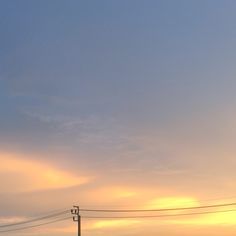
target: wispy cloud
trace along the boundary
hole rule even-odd
[[[0,159],[1,164],[0,169],[1,183],[1,193],[8,192],[21,192],[48,189],[63,188],[87,183],[90,181],[90,177],[86,176],[79,176],[63,170],[57,168],[49,164],[43,163],[39,161],[34,161],[19,154],[5,153],[1,152]]]
[[[70,115],[46,113],[41,113],[33,111],[25,111],[24,114],[33,119],[40,122],[46,126],[52,127],[54,131],[53,138],[60,140],[63,144],[63,140],[69,145],[79,145],[80,147],[94,145],[95,148],[104,149],[116,148],[117,149],[123,148],[129,145],[130,140],[128,132],[124,128],[116,119],[109,117],[102,116],[96,115],[83,116],[79,115]]]

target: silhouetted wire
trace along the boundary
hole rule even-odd
[[[232,202],[234,203],[219,204],[211,205],[207,205],[191,207],[170,208],[148,209],[127,209],[123,210],[111,209],[80,209],[81,212],[112,212],[116,213],[133,212],[159,212],[168,211],[189,210],[200,209],[209,208],[226,207],[231,206],[235,206],[236,204],[236,203]],[[203,214],[207,214],[225,212],[236,211],[235,209],[231,209],[227,210],[211,211],[203,212],[183,213],[175,214],[157,215],[147,216],[149,215],[143,216],[83,216],[83,218],[88,218],[86,219],[93,218],[125,218],[149,218],[162,217],[179,216],[196,215]],[[29,220],[10,224],[0,225],[0,228],[9,227],[40,221],[56,217],[64,214],[69,213],[69,209],[65,211],[60,212],[53,214],[47,215]],[[52,223],[66,219],[72,218],[70,217],[66,217],[68,218],[59,219],[53,220],[55,221],[46,222],[39,224],[31,226],[26,226],[21,228],[5,230],[0,232],[5,232],[17,230],[30,228]]]
[[[126,210],[125,208],[130,207],[138,207],[138,204],[140,207],[140,203],[135,203],[137,204],[131,204],[123,205],[125,204],[119,205],[106,205],[88,204],[80,204],[80,208],[81,210],[86,209],[91,207],[94,208],[98,208],[98,209],[102,208],[102,210],[108,208],[120,208]],[[217,201],[225,202],[228,200],[236,199],[236,196],[232,196],[230,197],[224,197],[226,198],[221,197],[205,199],[196,199],[196,203],[202,203],[213,202],[217,203]],[[181,202],[182,204],[195,203],[194,198],[193,200],[185,201]],[[145,207],[155,207],[158,205],[156,204],[145,204]]]
[[[71,219],[71,215],[70,217],[67,217],[55,220],[42,223],[34,225],[27,226],[18,228],[5,230],[1,230],[0,233],[10,232],[15,231],[28,229],[37,227],[49,224],[55,223],[61,221],[68,220],[66,219]]]
[[[231,210],[208,211],[200,212],[184,213],[174,214],[156,215],[146,215],[128,216],[82,216],[83,219],[124,219],[141,218],[152,218],[169,217],[185,216],[198,215],[209,214],[220,213],[235,212],[236,210],[236,209],[229,209]]]
[[[151,215],[133,216],[92,216],[82,216],[83,219],[122,219],[141,218],[150,218],[169,217],[186,216],[197,215],[206,214],[221,213],[232,212],[236,211],[236,209],[232,209],[228,210],[224,210],[199,212],[185,213],[174,214],[156,215]],[[58,219],[51,221],[46,222],[39,224],[22,227],[18,228],[5,230],[1,230],[0,233],[3,233],[16,231],[28,229],[38,227],[49,224],[55,223],[61,221],[68,220],[66,219],[71,219],[71,215],[70,217],[67,217]]]
[[[30,220],[18,222],[9,224],[0,225],[0,228],[9,227],[19,225],[30,223],[43,220],[53,218],[58,216],[63,215],[70,212],[68,211],[70,210],[66,210],[66,211],[59,212],[54,214],[46,215],[42,217],[34,218]]]
[[[221,201],[225,202],[226,200],[235,199],[236,199],[236,196],[230,196],[228,197],[220,197],[205,199],[196,199],[196,202],[202,203],[204,202]],[[87,208],[88,207],[97,207],[101,208],[110,207],[120,207],[118,208],[122,207],[120,208],[128,207],[132,206],[132,205],[137,207],[137,205],[140,205],[140,203],[136,203],[138,204],[133,205],[135,204],[123,205],[125,204],[121,205],[98,205],[92,204],[94,205],[89,204],[87,205],[81,204],[82,206]],[[180,203],[186,204],[189,203],[193,203],[195,201],[194,199],[192,200],[187,201],[187,200]],[[158,204],[147,204],[146,207],[156,206]]]
[[[48,215],[60,212],[65,211],[71,208],[69,207],[71,206],[67,206],[67,207],[55,209],[53,210],[41,212],[40,212],[35,215],[34,213],[34,217],[40,217],[46,215]]]
[[[199,209],[210,208],[223,207],[232,206],[236,205],[236,203],[228,203],[224,204],[221,204],[207,205],[191,207],[186,207],[172,208],[168,208],[150,209],[127,209],[123,210],[113,209],[81,209],[80,207],[80,211],[85,212],[151,212],[170,211],[187,210]]]

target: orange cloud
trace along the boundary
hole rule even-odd
[[[147,205],[148,208],[172,208],[189,207],[194,207],[199,206],[199,204],[198,200],[192,197],[187,197],[174,196],[170,197],[167,197],[157,198],[150,201]]]
[[[101,220],[103,221],[98,221],[93,224],[93,228],[108,228],[125,227],[130,226],[136,224],[140,222],[137,220]]]
[[[195,217],[191,217],[179,219],[178,218],[176,219],[168,220],[168,223],[173,224],[189,225],[204,226],[224,225],[236,225],[236,211],[234,212],[223,212],[207,214],[202,215]]]
[[[47,189],[51,189],[69,187],[71,186],[83,184],[88,182],[90,178],[85,176],[80,177],[68,172],[61,170],[46,163],[31,160],[22,156],[23,155],[18,154],[0,153],[0,181],[1,191],[9,192],[22,191],[31,191]]]
[[[162,224],[163,223],[167,224],[186,225],[197,225],[201,226],[222,225],[220,224],[229,225],[236,225],[236,208],[235,211],[225,212],[221,212],[205,214],[192,216],[170,216],[167,218],[163,218]],[[148,203],[146,207],[150,209],[157,208],[172,208],[191,207],[195,207],[200,206],[200,205],[198,200],[192,197],[180,197],[174,196],[176,197],[171,197],[159,198],[152,200]],[[174,211],[166,213],[169,215],[174,214],[172,215],[184,213],[201,212],[201,210],[193,210],[191,211]],[[215,208],[211,210],[214,211],[222,211],[232,209],[228,208]]]

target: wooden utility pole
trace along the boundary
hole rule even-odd
[[[78,223],[78,230],[77,228],[78,232],[78,236],[81,236],[81,217],[79,213],[79,206],[73,206],[73,209],[71,209],[71,214],[75,216],[73,216],[73,221]]]

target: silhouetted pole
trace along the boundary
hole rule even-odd
[[[82,216],[78,215],[78,236],[81,236],[81,217]]]
[[[79,206],[73,206],[73,209],[71,209],[71,214],[75,216],[73,216],[73,221],[76,222],[78,222],[78,236],[81,236],[81,217],[79,213]]]

